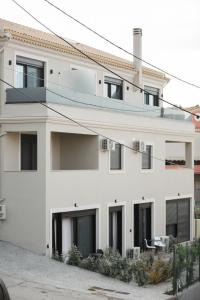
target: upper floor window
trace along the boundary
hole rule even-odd
[[[37,170],[37,135],[35,134],[21,134],[21,170]]]
[[[123,81],[119,79],[113,78],[106,76],[105,75],[104,83],[107,97],[116,99],[123,100]]]
[[[110,151],[110,170],[122,170],[122,145],[118,143],[115,144],[115,149]]]
[[[157,88],[146,86],[144,86],[144,91],[145,89],[144,96],[144,104],[154,106],[159,106],[159,89]]]
[[[44,85],[44,63],[38,60],[36,60],[19,56],[17,56],[16,61],[16,86],[17,88],[38,87],[43,87]]]
[[[152,145],[146,145],[146,151],[142,152],[142,168],[143,170],[147,170],[152,169]]]

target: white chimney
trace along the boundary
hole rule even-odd
[[[142,62],[143,61],[139,60],[142,59],[142,29],[140,28],[134,28],[133,31],[133,55],[137,56],[135,57],[133,57],[133,62],[135,70],[137,73],[135,76],[135,78],[134,83],[140,87],[142,88]],[[136,57],[141,58],[139,59],[136,58]]]

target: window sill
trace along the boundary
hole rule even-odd
[[[121,169],[123,170],[109,170],[109,173],[110,175],[115,174],[125,174],[125,170]]]
[[[4,172],[11,172],[14,173],[12,172],[21,173],[35,173],[39,171],[37,170],[4,170]]]
[[[140,169],[140,172],[143,173],[153,173],[154,171],[154,169]]]

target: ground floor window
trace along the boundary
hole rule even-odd
[[[72,245],[76,245],[80,252],[83,257],[88,257],[90,253],[94,253],[96,250],[96,210],[84,210],[82,211],[78,211],[62,213],[57,213],[53,214],[52,223],[52,251],[53,255],[58,254],[58,255],[65,254],[71,249]]]
[[[190,240],[190,198],[184,198],[186,199],[182,199],[168,200],[166,203],[166,235],[171,235],[176,238],[177,238],[177,242],[182,242]]]

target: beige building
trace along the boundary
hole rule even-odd
[[[180,242],[193,239],[193,163],[192,146],[194,134],[194,127],[191,122],[185,121],[182,112],[171,109],[164,110],[159,99],[163,94],[163,89],[168,81],[164,74],[142,66],[140,59],[132,62],[78,43],[72,43],[79,49],[129,81],[145,89],[145,93],[99,66],[62,41],[50,34],[0,19],[0,77],[12,86],[0,82],[0,131],[2,135],[0,139],[0,190],[1,206],[0,239],[8,241],[37,252],[49,255],[56,253],[66,253],[73,244],[77,244],[84,257],[99,248],[112,247],[118,249],[124,256],[127,249],[143,246],[145,238],[152,239],[156,236],[175,235]],[[167,149],[170,142],[182,143],[184,146],[185,164],[184,168],[170,168],[167,164]],[[141,57],[142,45],[140,29],[135,29],[133,34],[135,55]]]

